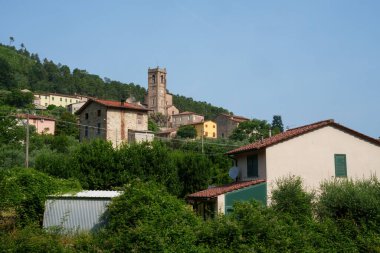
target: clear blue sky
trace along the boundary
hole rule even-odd
[[[285,126],[293,127],[321,120],[332,118],[337,122],[376,138],[380,135],[380,1],[319,0],[280,1],[228,0],[159,1],[137,0],[132,1],[66,0],[56,1],[40,0],[36,1],[0,0],[0,43],[7,44],[10,36],[14,36],[17,47],[23,42],[29,51],[70,67],[84,69],[91,73],[123,82],[132,82],[147,87],[147,69],[158,65],[168,69],[168,89],[175,94],[180,94],[226,108],[236,114],[271,121],[273,114],[281,114]]]

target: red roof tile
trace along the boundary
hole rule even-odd
[[[335,121],[331,119],[329,120],[322,121],[307,125],[296,128],[290,129],[284,132],[262,140],[249,144],[227,152],[228,155],[240,153],[247,151],[261,149],[290,139],[321,128],[327,126],[331,126],[341,130],[357,137],[365,140],[376,145],[380,145],[379,141],[371,137],[365,135],[353,130],[334,122]]]
[[[231,120],[239,123],[244,122],[249,120],[249,119],[242,116],[233,115],[222,113],[220,115],[224,116],[230,119]]]
[[[50,117],[38,115],[29,114],[29,119],[35,119],[39,120],[41,119],[55,121],[55,119]],[[18,114],[17,117],[26,119],[27,118],[27,114]]]
[[[207,189],[202,191],[196,192],[191,194],[186,197],[187,199],[206,198],[214,198],[222,194],[240,189],[247,187],[265,182],[265,180],[253,180],[249,181],[246,181],[236,182],[229,184],[217,187]]]
[[[204,116],[197,113],[188,111],[184,111],[186,112],[183,112],[176,114],[170,116],[186,115],[193,115]]]
[[[141,105],[134,104],[125,102],[121,103],[120,101],[104,100],[98,99],[89,99],[76,113],[76,114],[80,114],[87,106],[89,104],[93,102],[103,105],[107,107],[117,108],[122,109],[126,109],[144,111],[148,111],[150,110]]]

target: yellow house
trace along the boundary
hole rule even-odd
[[[212,138],[216,139],[217,137],[217,125],[215,122],[208,120],[210,121],[206,121],[198,123],[193,124],[194,128],[195,127],[197,134],[197,138],[201,138],[203,132],[203,136],[207,138]]]
[[[65,107],[70,104],[87,101],[87,97],[82,96],[78,95],[67,95],[52,93],[36,93],[34,94],[35,98],[35,104],[36,104],[47,107],[47,106],[52,105]]]

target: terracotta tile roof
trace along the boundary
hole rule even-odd
[[[211,188],[201,191],[193,193],[187,196],[186,199],[209,198],[214,198],[222,194],[240,189],[247,187],[265,182],[265,180],[249,180],[251,181],[246,181],[236,182],[229,184],[217,187]]]
[[[194,112],[184,111],[186,112],[183,112],[176,114],[170,116],[184,115],[196,115],[203,116],[199,114]]]
[[[247,151],[261,149],[290,139],[310,132],[321,128],[327,126],[331,126],[341,130],[357,137],[365,140],[376,145],[380,145],[379,141],[371,137],[365,135],[353,130],[334,122],[335,121],[331,119],[327,120],[318,122],[308,125],[303,126],[296,128],[290,129],[284,132],[262,140],[249,144],[227,152],[228,156],[229,155],[240,153]]]
[[[93,102],[103,105],[107,107],[117,108],[122,109],[126,109],[144,111],[148,111],[150,110],[141,105],[134,104],[125,102],[121,103],[120,101],[104,100],[98,99],[89,99],[76,113],[76,114],[80,114],[87,106],[89,104]]]
[[[231,120],[239,123],[244,122],[249,120],[249,119],[242,116],[233,115],[222,113],[220,115],[227,117]]]
[[[55,121],[55,119],[51,117],[44,116],[38,115],[29,114],[29,119],[35,119],[39,120],[41,119]],[[25,119],[27,118],[27,114],[18,114],[17,117]]]

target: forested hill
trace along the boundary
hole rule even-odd
[[[34,92],[47,92],[67,94],[78,94],[107,99],[117,100],[131,96],[142,102],[147,89],[137,84],[131,83],[124,83],[117,81],[110,80],[106,78],[103,79],[97,75],[91,74],[84,70],[75,68],[72,71],[68,65],[57,64],[50,60],[46,59],[40,60],[38,54],[31,53],[22,45],[20,49],[10,46],[0,44],[0,89],[4,89],[8,90],[15,89],[28,89]],[[200,114],[205,115],[207,119],[213,119],[220,113],[229,111],[223,108],[212,106],[210,103],[194,101],[193,99],[178,95],[173,95],[174,104],[182,111],[193,111]]]

